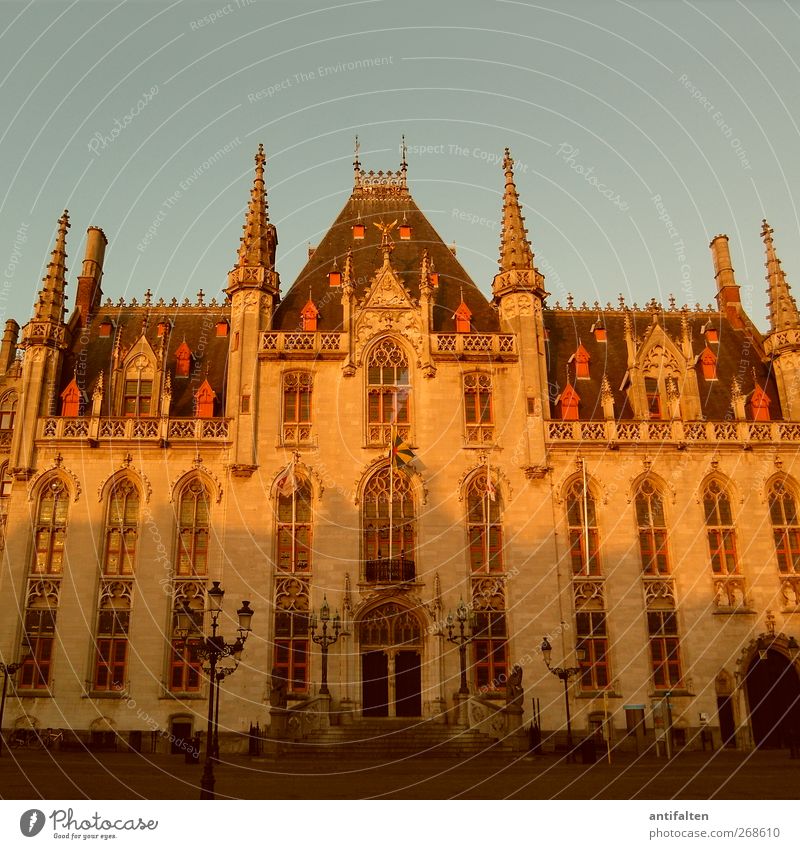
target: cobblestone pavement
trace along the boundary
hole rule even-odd
[[[726,751],[714,753],[685,753],[671,761],[620,757],[610,766],[604,761],[593,765],[567,764],[552,756],[508,758],[482,756],[462,761],[416,757],[386,765],[356,761],[343,768],[334,761],[252,759],[232,755],[216,767],[217,791],[220,798],[275,799],[365,799],[370,798],[425,799],[467,798],[472,799],[633,799],[708,799],[798,798],[800,794],[800,760],[790,760],[786,751],[741,753]],[[159,755],[20,752],[5,750],[0,761],[0,797],[7,799],[197,799],[202,766],[186,764],[180,756]]]

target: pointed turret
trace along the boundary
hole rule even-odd
[[[227,292],[230,295],[243,288],[260,288],[276,297],[278,296],[278,276],[275,271],[275,260],[277,241],[276,229],[269,220],[267,199],[264,176],[266,159],[263,147],[260,143],[255,158],[255,173],[241,238],[236,267],[229,273]]]
[[[503,167],[505,175],[505,185],[502,212],[502,224],[499,263],[499,268],[501,272],[517,269],[533,269],[533,256],[520,206],[519,198],[515,184],[513,168],[514,162],[507,147],[503,162]]]
[[[64,211],[58,222],[58,227],[55,244],[39,296],[34,312],[34,320],[39,321],[48,321],[60,325],[63,321],[66,280],[66,234],[70,226],[68,211]]]
[[[765,219],[762,223],[762,237],[765,243],[769,304],[770,331],[764,339],[764,352],[771,361],[777,383],[783,415],[789,420],[800,421],[800,396],[796,390],[800,382],[800,316],[775,250],[772,238],[772,230]]]
[[[800,327],[800,315],[794,298],[790,293],[790,287],[783,272],[780,261],[776,254],[772,236],[773,232],[765,218],[762,222],[762,236],[765,246],[767,275],[769,302],[768,302],[770,326],[771,331],[776,332]]]
[[[229,273],[226,293],[231,301],[231,345],[228,358],[225,414],[233,420],[231,469],[235,475],[250,476],[257,467],[256,448],[259,412],[258,395],[259,384],[257,362],[261,334],[271,328],[275,308],[280,299],[279,278],[275,268],[275,256],[277,241],[276,228],[269,222],[264,175],[266,158],[263,145],[259,145],[255,158],[255,173],[243,229],[236,267]]]
[[[534,268],[534,257],[525,226],[515,182],[513,168],[515,163],[506,147],[503,162],[505,179],[500,240],[499,271],[493,282],[493,292],[496,302],[505,294],[515,291],[531,291],[543,301],[547,294],[544,290],[544,277]]]

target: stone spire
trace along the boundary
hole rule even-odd
[[[34,321],[47,321],[60,325],[63,321],[66,280],[66,237],[67,231],[70,226],[68,211],[64,211],[58,222],[58,229],[55,244],[39,296],[34,313]]]
[[[772,236],[773,232],[765,218],[762,222],[762,236],[766,250],[766,262],[769,302],[769,313],[770,327],[773,332],[800,327],[800,315],[794,298],[790,293],[790,288],[775,251]]]
[[[533,268],[533,255],[524,224],[524,218],[521,211],[517,190],[515,185],[513,169],[514,161],[511,156],[508,148],[506,148],[503,163],[503,167],[505,174],[505,185],[502,212],[502,223],[499,262],[500,273],[521,268],[527,270]]]
[[[255,158],[255,175],[238,254],[238,267],[263,267],[274,270],[276,238],[274,225],[270,225],[264,177],[264,172],[266,159],[263,147],[260,143]]]

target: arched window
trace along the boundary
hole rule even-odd
[[[134,485],[127,479],[115,484],[109,497],[105,536],[103,571],[104,575],[133,575],[138,531],[139,507],[139,493]]]
[[[299,444],[308,443],[311,439],[311,408],[313,381],[311,373],[294,371],[285,373],[283,377],[283,444]]]
[[[574,575],[600,575],[600,566],[598,554],[599,542],[594,498],[588,487],[584,488],[582,481],[577,478],[569,487],[566,494],[567,513],[572,567]]]
[[[306,692],[308,687],[308,640],[310,587],[308,579],[304,577],[284,577],[276,579],[275,614],[275,637],[274,666],[283,680],[287,682],[288,689],[296,694]]]
[[[712,479],[705,487],[703,498],[707,535],[713,572],[720,575],[735,574],[739,572],[736,548],[736,538],[729,495],[720,482]]]
[[[800,525],[798,521],[796,497],[783,481],[778,480],[773,483],[769,491],[770,516],[773,529],[773,534],[780,573],[787,574],[800,573]]]
[[[404,350],[389,339],[384,339],[372,349],[367,364],[367,400],[368,440],[371,445],[382,445],[388,443],[392,436],[392,425],[396,425],[398,433],[405,439],[409,434],[410,414],[410,376],[408,360]]]
[[[363,555],[365,563],[365,579],[370,582],[392,582],[412,580],[414,576],[415,513],[410,481],[404,472],[386,467],[379,470],[371,477],[365,488],[362,502],[363,538]]]
[[[25,636],[31,648],[30,654],[24,662],[17,678],[19,689],[43,690],[49,687],[55,638],[57,612],[59,601],[59,582],[49,579],[29,580],[26,602],[25,619]]]
[[[32,572],[41,574],[60,575],[63,570],[64,540],[66,532],[69,494],[65,485],[60,479],[54,479],[43,488],[39,498],[35,531],[35,557]]]
[[[9,464],[5,463],[0,468],[0,552],[3,548],[5,543],[5,530],[8,511],[8,505],[11,492],[11,488],[13,479],[9,472]]]
[[[503,572],[502,545],[501,504],[499,495],[486,472],[482,471],[471,479],[467,489],[467,518],[469,545],[470,566],[472,572]]]
[[[12,430],[16,414],[17,400],[17,395],[14,391],[6,394],[0,401],[0,430]]]
[[[153,403],[154,366],[144,354],[138,354],[127,366],[125,372],[123,403],[123,415],[132,417],[149,416],[154,414]]]
[[[197,633],[202,631],[204,621],[205,591],[204,583],[194,580],[176,581],[173,599],[172,627],[173,631],[169,663],[168,678],[170,691],[178,693],[183,692],[193,693],[199,691],[201,686],[201,667],[202,663],[199,652],[203,642],[197,638],[186,639],[184,635],[176,633],[178,622],[178,613],[185,610],[189,612],[193,628]]]
[[[203,576],[207,574],[209,530],[209,516],[210,502],[208,492],[199,480],[193,480],[183,487],[180,497],[178,516],[178,561],[176,565],[176,573],[178,577],[186,577]]]
[[[93,686],[96,691],[120,691],[125,688],[128,651],[128,636],[130,621],[132,582],[115,580],[102,584],[96,632],[96,654]]]
[[[298,486],[290,495],[278,495],[277,538],[278,542],[277,561],[278,570],[284,572],[308,572],[311,567],[311,533],[312,527],[311,488],[307,482],[300,482]]]
[[[473,579],[472,584],[474,681],[476,688],[482,693],[504,691],[508,665],[507,629],[504,590],[501,583],[494,579]]]
[[[669,565],[667,547],[667,535],[662,494],[656,489],[651,481],[645,480],[640,485],[636,495],[635,504],[643,573],[647,575],[665,575],[669,573]]]
[[[464,376],[464,402],[466,437],[467,443],[484,444],[493,442],[494,436],[492,394],[492,383],[490,375],[482,373],[472,373]]]

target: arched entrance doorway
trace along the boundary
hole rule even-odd
[[[747,670],[746,683],[753,739],[757,748],[772,748],[789,747],[791,734],[800,732],[800,679],[792,662],[782,653],[771,648],[765,652],[756,651]]]
[[[420,621],[412,611],[394,602],[388,602],[369,611],[359,624],[359,637],[361,656],[362,688],[362,715],[366,717],[419,717],[422,713],[421,686],[421,664],[422,642]]]

